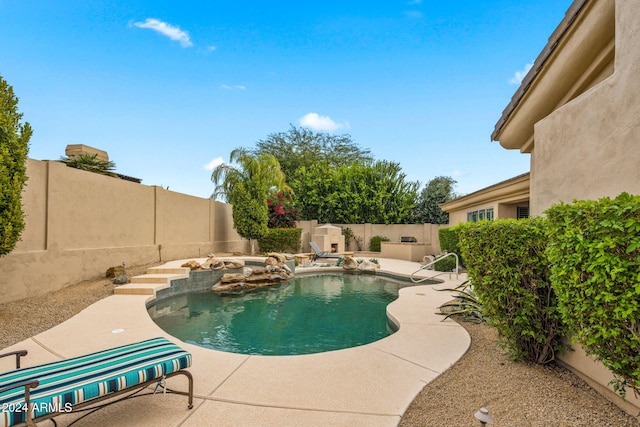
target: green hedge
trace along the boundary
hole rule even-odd
[[[438,230],[440,246],[442,252],[454,253],[458,255],[458,261],[460,266],[464,266],[459,245],[459,236],[457,227],[452,227],[450,228],[441,228]],[[440,261],[439,261],[434,264],[434,269],[438,271],[454,271],[456,266],[455,258],[451,257],[448,257]]]
[[[465,223],[457,227],[460,239],[459,245],[474,289],[482,304],[484,315],[488,317],[490,324],[496,327],[503,345],[514,360],[526,360],[538,363],[546,363],[554,360],[555,353],[562,348],[561,338],[565,332],[557,306],[556,297],[549,280],[550,272],[545,254],[546,240],[542,219],[514,220],[508,219],[487,222]]]
[[[369,249],[370,251],[375,252],[380,252],[381,250],[381,242],[386,242],[390,241],[390,239],[386,237],[382,236],[373,236],[370,240]]]
[[[301,245],[301,235],[302,229],[298,228],[269,228],[267,234],[258,240],[260,251],[264,253],[271,252],[299,252]]]
[[[640,197],[623,193],[614,199],[606,198],[595,201],[575,201],[571,204],[554,205],[546,211],[548,244],[547,253],[551,266],[553,286],[559,301],[559,309],[574,335],[574,339],[580,342],[587,353],[593,355],[614,373],[615,378],[612,382],[614,389],[624,396],[626,386],[640,393]]]

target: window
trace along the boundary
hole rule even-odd
[[[527,206],[517,206],[516,211],[516,218],[518,219],[522,219],[529,218],[529,207]]]
[[[487,208],[469,212],[467,214],[467,222],[475,222],[483,220],[494,220],[494,212],[493,208]]]

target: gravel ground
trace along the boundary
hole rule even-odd
[[[114,287],[110,279],[102,277],[87,281],[38,297],[34,297],[19,301],[0,304],[0,350],[44,331],[70,318],[88,306],[112,294]],[[127,267],[126,273],[129,277],[144,274],[149,267],[158,265],[161,263],[153,263],[134,267]]]
[[[496,344],[497,335],[494,329],[484,324],[462,323],[471,336],[471,347],[461,360],[425,387],[412,403],[402,418],[399,426],[480,426],[472,415],[481,407],[488,408],[495,421],[492,426],[640,426],[639,420],[628,415],[592,389],[580,379],[565,369],[557,365],[539,366],[512,362]],[[113,294],[114,287],[110,279],[102,278],[83,282],[43,296],[12,303],[0,304],[0,349],[21,341],[63,322],[94,302]],[[145,273],[147,268],[159,263],[127,268],[129,277]]]
[[[477,426],[481,425],[472,415],[481,407],[487,408],[494,419],[492,426],[639,426],[639,419],[630,416],[595,391],[582,380],[564,368],[554,363],[544,366],[512,362],[496,344],[498,337],[495,329],[485,324],[461,322],[471,337],[471,347],[460,361],[424,387],[405,413],[399,426]]]

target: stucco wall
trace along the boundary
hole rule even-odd
[[[637,47],[640,43],[640,1],[615,1],[615,58],[613,74],[597,85],[550,114],[535,125],[535,146],[532,152],[531,173],[531,214],[539,214],[558,201],[570,202],[575,199],[595,199],[606,196],[615,196],[624,191],[640,195],[640,105],[638,98],[640,91],[640,51]],[[611,8],[612,1],[595,3],[605,13],[609,13],[607,7]]]
[[[211,252],[232,249],[244,250],[248,245],[233,229],[230,205],[118,179],[70,168],[61,163],[28,159],[27,164],[28,181],[23,194],[23,209],[26,215],[24,232],[14,251],[0,259],[0,299],[5,302],[42,294],[80,281],[102,276],[109,267],[123,264],[134,265],[163,260],[205,256]],[[218,243],[218,237],[225,239]]]
[[[563,105],[553,103],[547,99],[546,109],[553,110],[534,125],[534,143],[531,149],[531,170],[530,209],[532,215],[539,215],[552,205],[561,201],[570,203],[575,199],[597,199],[603,197],[614,197],[623,192],[640,194],[640,83],[640,2],[624,0],[595,0],[587,3],[584,10],[573,23],[566,40],[558,44],[563,46],[556,61],[542,67],[538,78],[544,81],[546,73],[555,72],[566,77],[575,88],[585,83],[574,75],[576,67],[564,67],[563,63],[573,58],[580,49],[595,53],[607,51],[597,44],[608,40],[606,36],[613,28],[615,36],[615,47],[612,72],[606,60],[600,62],[606,66],[594,79],[597,83]],[[602,364],[585,355],[577,344],[575,352],[566,352],[558,356],[560,360],[618,405],[636,417],[640,408],[640,400],[629,391],[626,402],[619,398],[607,385],[613,376]],[[525,149],[529,145],[521,138],[508,139],[524,126],[511,125],[514,130],[503,132],[499,138],[504,147]],[[527,103],[536,105],[546,95],[538,93],[538,97],[524,98],[515,111],[522,121],[524,107]],[[587,73],[594,65],[587,64],[580,68]],[[547,77],[549,88],[554,86],[556,79]]]

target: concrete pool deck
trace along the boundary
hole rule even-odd
[[[439,292],[434,289],[453,287],[467,279],[463,274],[457,279],[447,274],[438,277],[445,282],[437,285],[417,285],[401,289],[399,298],[387,307],[388,314],[401,328],[391,336],[367,345],[324,353],[295,356],[261,356],[234,354],[211,350],[188,344],[166,334],[148,316],[145,303],[154,295],[118,294],[106,298],[90,306],[72,318],[44,332],[1,351],[25,349],[30,353],[21,362],[25,367],[80,355],[157,336],[164,336],[193,354],[193,365],[189,370],[194,376],[194,408],[188,411],[186,397],[172,394],[139,397],[111,405],[77,422],[76,426],[102,425],[119,426],[175,426],[302,425],[395,426],[411,402],[424,386],[456,362],[468,349],[471,342],[467,332],[453,320],[444,321],[436,312],[438,306],[452,298],[449,292]],[[392,259],[379,259],[382,274],[409,275],[420,267],[418,263]],[[186,390],[186,379],[175,377],[167,381],[169,389]],[[16,368],[13,358],[0,359],[0,373]],[[80,416],[70,414],[56,417],[59,426],[64,426]],[[151,289],[164,279],[158,274],[149,274],[147,285]],[[169,268],[182,264],[182,260],[165,264]]]

